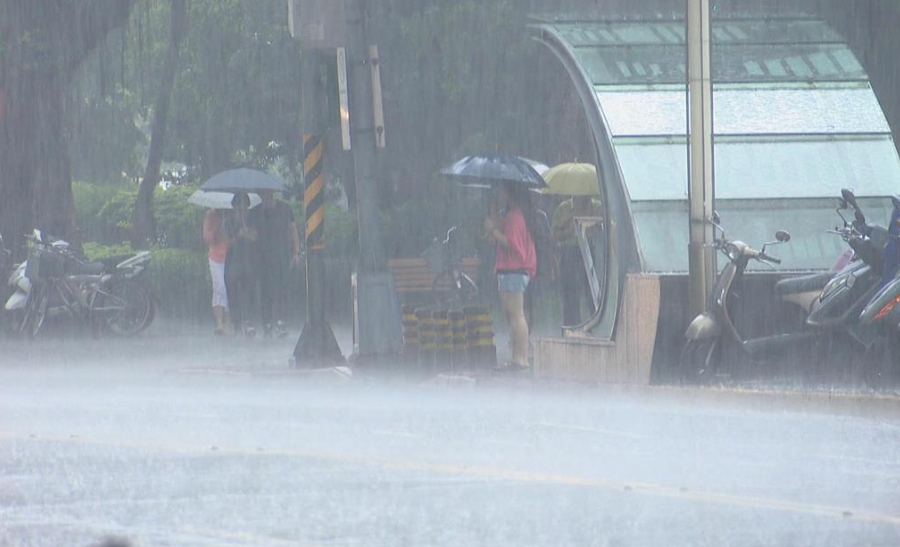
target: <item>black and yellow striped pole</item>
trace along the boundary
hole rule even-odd
[[[326,280],[324,260],[325,241],[324,236],[325,203],[324,192],[324,169],[325,151],[319,113],[325,110],[318,68],[320,54],[310,52],[304,55],[302,70],[302,106],[304,121],[303,151],[304,201],[306,221],[305,239],[306,245],[306,276],[307,294],[306,321],[293,353],[295,366],[306,368],[322,367],[344,362],[344,358],[326,317]]]
[[[304,160],[303,164],[305,185],[304,198],[306,221],[306,246],[308,251],[324,249],[324,221],[325,211],[323,166],[324,152],[324,142],[320,135],[304,134],[303,139]]]

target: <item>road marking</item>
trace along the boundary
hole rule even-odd
[[[879,460],[859,457],[834,455],[826,454],[814,456],[819,459],[823,459],[841,461],[846,461],[872,464],[888,466],[900,466],[900,461]]]
[[[275,547],[323,547],[326,543],[282,539],[241,532],[230,532],[217,529],[193,527],[178,528],[177,533],[187,535],[209,538],[231,542],[237,542],[258,547],[264,545]]]
[[[527,425],[550,428],[601,434],[636,440],[647,439],[647,435],[640,434],[593,427],[570,424],[564,424],[541,421],[539,422],[525,422]]]
[[[880,512],[753,496],[745,496],[711,491],[686,489],[661,484],[600,479],[562,474],[510,470],[462,464],[426,462],[401,459],[371,458],[342,454],[296,450],[268,450],[260,453],[255,449],[218,447],[215,456],[244,455],[294,457],[401,471],[421,471],[450,475],[516,482],[550,484],[587,487],[616,492],[626,492],[630,495],[644,495],[654,497],[755,509],[763,509],[789,513],[844,519],[850,517],[856,521],[900,526],[900,516]],[[52,442],[163,451],[187,454],[211,454],[209,445],[181,445],[95,440],[65,436],[33,436],[27,433],[6,432],[0,431],[0,440],[15,440],[39,442]]]
[[[372,430],[371,432],[372,434],[389,436],[410,437],[420,437],[421,435],[417,433],[395,430]]]

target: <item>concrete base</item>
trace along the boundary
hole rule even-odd
[[[626,278],[622,306],[619,312],[614,340],[604,340],[590,337],[538,338],[533,339],[534,355],[534,377],[540,379],[594,383],[609,383],[647,385],[650,381],[651,367],[659,313],[660,289],[658,276],[630,274]]]

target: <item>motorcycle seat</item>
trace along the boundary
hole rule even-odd
[[[775,295],[782,296],[792,294],[800,294],[823,289],[825,286],[834,276],[834,272],[825,272],[827,273],[815,274],[788,278],[777,282],[775,286]]]
[[[99,275],[106,271],[105,265],[101,262],[88,262],[90,263],[76,264],[69,273],[69,275]]]
[[[128,254],[123,255],[117,255],[104,258],[100,261],[105,267],[107,271],[111,271],[116,269],[117,265],[123,261],[133,256],[134,255]]]

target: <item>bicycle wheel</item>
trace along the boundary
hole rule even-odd
[[[109,287],[99,297],[99,307],[104,309],[103,320],[107,329],[115,335],[124,336],[131,336],[137,334],[148,327],[152,322],[155,316],[155,303],[152,293],[145,282],[126,281],[117,283]]]
[[[478,296],[478,291],[477,286],[471,278],[460,270],[442,272],[435,277],[432,284],[432,298],[436,306],[443,308],[460,308],[465,305],[470,304],[476,301]]]
[[[37,336],[43,326],[46,318],[50,292],[48,287],[42,285],[38,286],[33,286],[33,292],[27,305],[28,307],[24,321],[23,328],[28,338],[33,338]]]
[[[458,283],[455,284],[455,287],[459,303],[462,305],[468,305],[477,301],[478,297],[478,288],[474,281],[463,271],[459,271]]]

